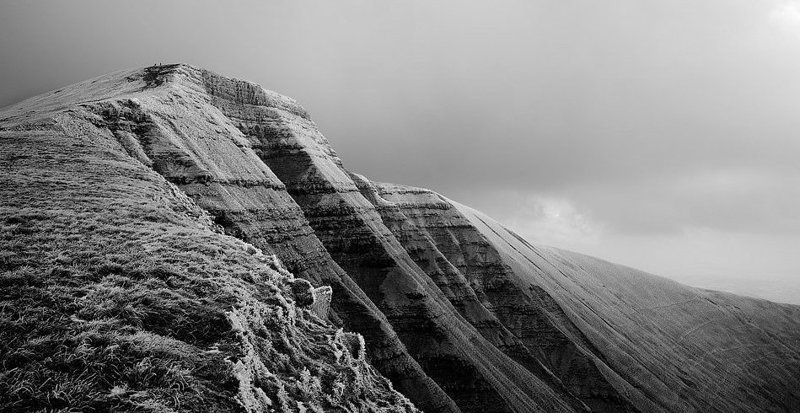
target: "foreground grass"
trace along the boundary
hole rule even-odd
[[[414,409],[358,353],[358,337],[339,331],[294,304],[291,293],[292,277],[275,262],[242,242],[215,232],[208,217],[179,191],[142,164],[125,155],[118,143],[74,114],[0,131],[0,411],[282,411],[353,411]]]

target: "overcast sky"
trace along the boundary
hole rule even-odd
[[[0,0],[0,107],[42,92],[115,70],[164,62],[186,62],[252,81],[295,98],[308,110],[349,168],[377,180],[427,187],[484,211],[534,241],[590,254],[696,285],[800,304],[800,0],[434,1],[331,1],[22,1]]]

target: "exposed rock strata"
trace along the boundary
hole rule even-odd
[[[390,184],[371,183],[362,177],[363,191],[371,193],[369,197],[379,208],[384,219],[412,257],[431,277],[466,318],[488,338],[495,337],[495,344],[522,365],[534,371],[545,369],[554,373],[561,381],[550,385],[563,385],[594,410],[623,412],[635,409],[606,380],[594,363],[599,355],[569,320],[550,296],[540,289],[531,290],[531,294],[526,294],[510,267],[504,263],[498,251],[470,222],[463,214],[446,199],[429,190]]]
[[[206,77],[206,86],[213,97],[212,102],[224,112],[251,141],[255,151],[286,186],[287,190],[302,209],[314,232],[334,259],[358,284],[387,317],[410,353],[439,385],[447,388],[449,396],[464,410],[503,411],[550,409],[567,410],[570,403],[579,408],[584,408],[567,393],[558,394],[537,375],[517,365],[482,336],[458,314],[440,290],[413,261],[393,235],[384,225],[374,206],[363,196],[335,153],[302,110],[283,110],[242,84],[232,81],[224,87],[219,87],[227,81]],[[513,342],[513,337],[507,333],[507,339]],[[453,371],[460,371],[459,375],[454,377]],[[546,374],[541,369],[535,373]]]
[[[270,254],[277,254],[289,271],[318,284],[330,285],[333,289],[333,318],[344,322],[344,326],[366,335],[371,344],[371,361],[422,409],[440,411],[458,410],[445,392],[425,374],[419,365],[408,353],[383,315],[350,278],[333,260],[310,228],[302,211],[285,190],[285,186],[257,156],[260,148],[239,130],[219,108],[238,108],[257,103],[272,104],[273,110],[298,116],[307,116],[303,110],[291,100],[246,82],[229,80],[189,66],[169,65],[150,69],[143,75],[145,92],[139,96],[86,104],[86,108],[97,114],[96,124],[113,132],[132,156],[148,165],[175,184],[214,217],[214,221],[228,234],[241,238]],[[134,82],[140,79],[134,74],[127,79]],[[219,97],[228,96],[232,102]]]
[[[522,291],[531,296],[547,294],[595,349],[595,365],[618,391],[642,411],[793,411],[800,407],[800,307],[771,303],[767,301],[687,287],[669,280],[579,254],[532,245],[488,217],[463,205],[453,203],[499,252],[503,262],[511,268]]]

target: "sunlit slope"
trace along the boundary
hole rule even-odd
[[[643,411],[795,411],[800,408],[800,307],[688,287],[661,277],[575,253],[531,245],[490,218],[470,208],[453,203],[494,246],[514,273],[522,291],[534,291],[540,287],[556,300],[569,318],[599,352],[596,362],[614,385]]]

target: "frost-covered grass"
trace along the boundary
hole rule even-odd
[[[148,168],[127,156],[113,137],[69,115],[0,132],[0,411],[242,411],[246,410],[319,411],[413,410],[412,406],[366,363],[353,335],[339,331],[305,309],[296,307],[291,292],[292,277],[277,263],[242,242],[214,231],[208,217],[178,190]]]

